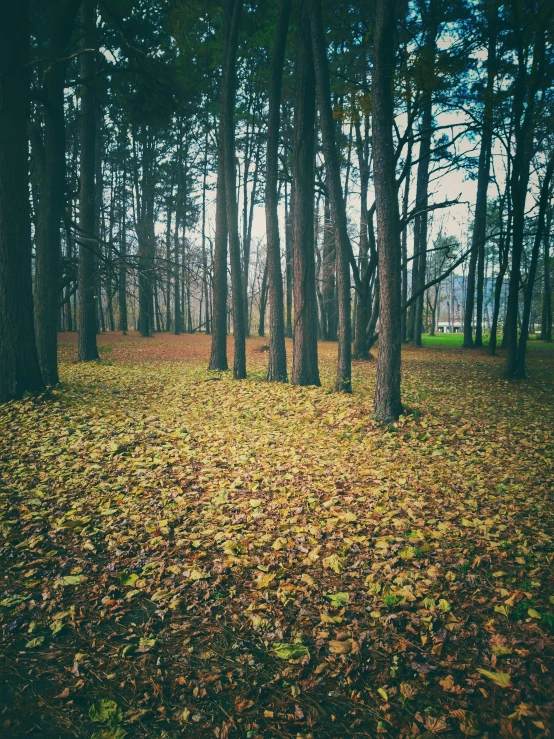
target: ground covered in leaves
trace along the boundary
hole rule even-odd
[[[551,737],[554,709],[554,600],[552,480],[554,451],[554,351],[534,341],[530,347],[529,381],[509,384],[502,379],[503,360],[451,346],[404,350],[403,396],[410,411],[393,428],[378,427],[371,419],[375,363],[356,363],[353,397],[330,393],[337,345],[320,344],[323,388],[299,388],[264,383],[267,356],[261,339],[249,341],[249,381],[206,371],[209,336],[101,336],[101,362],[77,366],[75,336],[62,336],[62,385],[47,396],[10,403],[0,409],[0,736],[5,737],[199,737],[267,739],[376,737]]]

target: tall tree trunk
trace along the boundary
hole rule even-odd
[[[380,287],[380,324],[374,414],[379,421],[390,422],[397,419],[402,411],[401,392],[401,252],[395,166],[392,129],[394,116],[393,83],[395,60],[395,39],[398,11],[400,4],[399,0],[376,0],[376,15],[374,41],[374,56],[372,86],[372,102],[374,173],[377,220]]]
[[[312,56],[308,0],[303,0],[298,23],[295,76],[296,87],[295,91],[292,166],[293,187],[292,214],[294,319],[292,383],[296,385],[320,385],[318,364],[317,329],[317,303],[315,281],[314,219],[315,109],[315,77]]]
[[[275,37],[269,97],[268,128],[267,135],[265,206],[267,245],[267,256],[266,267],[270,313],[269,357],[267,377],[268,381],[287,382],[283,293],[278,214],[278,152],[281,95],[283,68],[292,0],[281,0],[280,12]],[[264,334],[265,326],[262,326],[262,317],[265,317],[265,306],[260,307],[260,335]]]
[[[167,200],[166,227],[166,312],[165,331],[170,333],[171,327],[171,277],[172,273],[171,254],[171,228],[172,212],[171,212],[173,197],[173,184],[171,184],[171,192],[170,196]]]
[[[535,25],[532,58],[532,68],[529,74],[526,68],[527,49],[523,48],[529,43],[523,40],[521,31],[518,35],[518,69],[513,94],[513,118],[515,122],[515,149],[513,160],[510,187],[513,223],[512,236],[512,259],[506,315],[506,329],[505,333],[507,354],[506,363],[506,377],[515,377],[518,370],[518,318],[521,265],[524,237],[525,213],[525,205],[532,152],[532,139],[534,127],[537,94],[543,80],[545,65],[545,39],[546,29],[538,14],[532,21]]]
[[[120,260],[118,284],[119,325],[119,329],[125,335],[128,330],[127,286],[127,267],[126,263],[127,257],[127,232],[126,228],[127,224],[126,179],[126,166],[124,166],[122,176],[121,210],[120,233]]]
[[[210,309],[207,254],[206,245],[206,200],[208,161],[208,135],[209,131],[207,125],[206,126],[204,145],[203,176],[202,199],[202,231],[201,235],[202,253],[202,263],[203,273],[202,292],[205,297],[205,334],[211,334],[210,321]]]
[[[180,249],[179,230],[181,226],[181,220],[183,189],[182,182],[183,177],[181,157],[181,148],[179,148],[177,165],[178,169],[177,174],[177,181],[174,234],[174,331],[174,335],[178,335],[182,332],[181,311],[180,258]]]
[[[36,348],[33,321],[33,305],[31,271],[31,227],[29,197],[28,145],[26,128],[30,89],[29,66],[30,34],[28,0],[15,3],[5,3],[0,6],[0,268],[0,403],[22,396],[25,392],[41,390],[43,386]]]
[[[218,164],[216,194],[216,227],[213,266],[212,330],[211,351],[209,369],[223,371],[228,369],[226,342],[227,327],[227,221],[222,138],[220,133],[218,145]],[[228,33],[225,33],[224,56],[227,52]]]
[[[541,321],[541,340],[548,342],[552,342],[552,292],[550,274],[550,239],[553,209],[552,204],[548,205],[546,224],[544,235],[543,280],[542,312]]]
[[[223,163],[225,188],[225,193],[231,272],[233,319],[234,356],[233,375],[234,379],[246,379],[245,311],[242,284],[242,275],[236,192],[234,113],[236,86],[236,57],[238,45],[238,37],[242,5],[242,0],[225,0],[225,15],[229,38],[227,53],[224,58],[223,71],[220,130],[220,136],[222,143]]]
[[[494,89],[496,74],[497,8],[492,3],[488,19],[488,40],[487,83],[485,94],[482,135],[479,162],[476,202],[471,251],[468,269],[467,288],[464,323],[464,347],[469,348],[473,346],[473,334],[472,329],[476,280],[477,272],[477,307],[475,341],[475,347],[482,347],[482,322],[484,271],[484,257],[486,233],[487,195],[489,181],[493,127]]]
[[[525,378],[526,349],[529,333],[529,325],[538,259],[544,231],[546,210],[550,194],[550,187],[554,171],[554,152],[551,152],[549,158],[543,182],[541,186],[539,202],[539,208],[536,232],[533,245],[524,298],[524,303],[520,336],[518,350],[516,376],[520,378]]]
[[[253,223],[254,211],[256,200],[260,169],[259,165],[261,153],[261,148],[262,140],[259,136],[254,161],[254,175],[249,206],[249,210],[244,251],[245,259],[244,289],[245,299],[245,309],[246,331],[247,336],[250,336],[250,325],[252,310],[252,300],[253,294],[249,302],[248,295],[248,287]]]
[[[362,136],[359,118],[355,123],[356,146],[360,181],[360,237],[359,256],[360,274],[363,280],[369,265],[368,220],[367,204],[370,170],[369,172],[368,128],[367,121],[365,128],[365,137]],[[356,325],[354,347],[354,358],[359,359],[369,359],[366,328],[369,319],[370,305],[368,289],[357,294]]]
[[[403,196],[402,211],[402,217],[404,225],[402,229],[401,239],[402,267],[402,277],[401,300],[402,305],[406,304],[408,297],[408,254],[407,249],[408,227],[407,219],[408,213],[412,155],[413,141],[412,136],[409,137],[406,167],[407,169]],[[407,315],[406,311],[402,311],[401,320],[401,340],[403,344],[407,341]]]
[[[293,288],[294,262],[292,234],[292,206],[288,192],[288,183],[285,178],[284,188],[285,196],[285,263],[286,285],[286,313],[285,336],[292,339],[292,320]]]
[[[115,194],[116,186],[115,178],[116,174],[113,170],[111,178],[108,236],[107,271],[106,287],[107,303],[107,308],[106,312],[109,330],[113,332],[115,328],[113,305],[114,285],[113,272],[114,239],[115,217],[115,208],[116,198]]]
[[[321,318],[321,336],[324,340],[337,341],[337,311],[336,288],[336,246],[330,208],[329,198],[325,196],[324,203],[323,232],[321,278],[322,305]]]
[[[254,136],[255,116],[251,109],[253,96],[251,92],[247,106],[247,122],[245,138],[244,167],[244,174],[242,186],[243,193],[242,234],[242,284],[244,305],[245,327],[245,335],[250,336],[249,314],[248,305],[248,286],[250,266],[251,240],[249,233],[249,212],[252,208],[254,204],[255,194],[255,183],[252,190],[250,200],[248,196],[249,175],[252,158],[252,152],[254,144]],[[256,162],[254,178],[257,182],[257,164]],[[258,141],[257,152],[257,156],[259,157],[260,146]],[[253,118],[250,126],[250,114]],[[239,175],[239,191],[241,187]]]
[[[79,228],[80,233],[78,286],[79,294],[78,317],[78,361],[93,361],[99,358],[96,342],[97,324],[96,318],[97,302],[95,255],[98,245],[95,230],[96,195],[95,190],[96,120],[96,97],[92,87],[95,75],[95,51],[96,9],[94,0],[83,0],[80,18],[81,32],[82,36],[80,62],[81,91],[80,130],[80,183]]]
[[[268,292],[268,264],[267,260],[264,269],[260,294],[260,310],[258,334],[261,337],[265,336],[265,321]]]
[[[423,92],[421,132],[416,187],[416,208],[417,214],[414,221],[414,267],[417,260],[417,267],[415,273],[417,277],[415,292],[421,291],[425,284],[426,278],[426,264],[427,246],[429,173],[431,157],[431,143],[433,132],[433,92],[435,71],[437,24],[434,5],[432,1],[429,6],[430,20],[425,43],[423,63],[425,67],[426,77]],[[415,346],[422,346],[423,311],[425,295],[422,291],[414,304],[413,313],[413,342]]]
[[[57,350],[57,321],[59,308],[60,262],[60,230],[65,198],[65,145],[64,88],[67,64],[67,51],[73,31],[80,0],[61,0],[50,4],[49,23],[50,46],[48,56],[50,60],[45,74],[42,92],[45,100],[44,111],[44,141],[39,142],[43,152],[38,153],[33,142],[33,153],[37,162],[43,162],[39,176],[39,199],[37,217],[35,279],[35,325],[37,349],[43,380],[48,386],[58,383]]]
[[[95,112],[95,155],[94,160],[95,182],[94,217],[94,237],[96,241],[93,246],[95,282],[96,306],[97,330],[106,331],[104,316],[102,296],[102,275],[100,267],[102,260],[103,243],[105,236],[105,219],[103,195],[103,114],[96,95]]]
[[[143,337],[151,337],[154,330],[154,261],[155,247],[154,224],[154,199],[155,193],[154,170],[154,140],[148,126],[144,125],[141,134],[142,151],[141,214],[140,224],[137,230],[137,236],[139,244],[138,264],[139,268],[139,330]]]
[[[321,0],[309,0],[312,46],[317,96],[327,177],[327,186],[332,210],[335,236],[338,306],[338,351],[337,372],[335,391],[351,392],[351,354],[352,350],[350,292],[350,269],[349,258],[352,248],[348,234],[345,203],[340,176],[340,167],[335,138],[335,126],[332,107],[328,64],[321,9]]]

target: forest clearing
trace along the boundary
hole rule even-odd
[[[554,610],[552,557],[553,347],[533,341],[529,351],[529,380],[513,384],[502,377],[502,359],[448,345],[403,349],[403,396],[410,411],[390,427],[371,421],[376,363],[354,362],[354,395],[331,393],[336,344],[319,343],[322,388],[266,383],[264,338],[247,341],[249,380],[235,382],[229,372],[208,372],[209,336],[99,335],[101,362],[76,364],[76,336],[61,334],[61,385],[46,395],[10,402],[0,409],[0,475],[3,529],[0,670],[8,678],[2,689],[2,737],[267,737],[478,736],[547,737],[552,726]]]

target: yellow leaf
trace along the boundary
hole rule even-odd
[[[262,589],[267,588],[270,584],[276,577],[276,573],[275,572],[269,573],[265,575],[261,575],[257,577],[256,585],[258,589]]]
[[[510,685],[510,676],[508,673],[498,672],[492,672],[478,667],[477,671],[481,674],[488,678],[500,687],[504,688]]]
[[[344,566],[344,559],[335,554],[328,556],[322,560],[322,561],[325,568],[329,568],[338,574],[342,573]]]

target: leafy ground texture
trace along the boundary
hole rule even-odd
[[[101,362],[77,365],[75,336],[61,336],[62,384],[49,395],[10,403],[0,409],[0,552],[3,586],[0,595],[0,733],[1,737],[238,737],[288,739],[370,737],[551,737],[554,711],[554,596],[552,491],[554,444],[554,351],[547,346],[531,342],[528,382],[508,383],[502,379],[503,359],[438,343],[403,352],[403,396],[409,411],[394,427],[380,427],[371,420],[375,362],[355,364],[354,396],[330,393],[337,345],[319,344],[323,388],[303,388],[265,383],[266,339],[248,341],[249,380],[235,383],[228,373],[208,373],[209,336],[140,336],[100,336]]]

